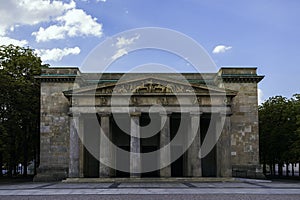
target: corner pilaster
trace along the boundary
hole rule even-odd
[[[69,178],[79,177],[79,156],[80,152],[79,141],[79,120],[80,114],[78,113],[74,113],[70,114],[70,145],[69,154],[70,152],[69,161]]]

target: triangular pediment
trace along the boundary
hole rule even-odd
[[[180,80],[170,79],[166,77],[160,77],[148,76],[143,78],[120,80],[116,82],[105,83],[94,85],[87,86],[69,91],[65,91],[64,93],[66,96],[70,96],[74,95],[78,96],[85,95],[97,95],[120,94],[135,94],[139,95],[148,94],[176,94],[183,94],[194,93],[198,95],[218,95],[216,94],[231,96],[235,96],[237,92],[230,90],[225,90],[214,86],[196,83],[190,83],[186,80]]]

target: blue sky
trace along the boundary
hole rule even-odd
[[[218,67],[225,66],[257,66],[259,74],[265,75],[265,79],[259,84],[261,100],[276,95],[281,95],[289,97],[293,94],[300,93],[300,11],[300,0],[255,0],[251,1],[241,0],[180,0],[176,1],[172,0],[67,0],[63,1],[37,0],[1,0],[0,12],[1,16],[0,23],[0,44],[12,44],[27,46],[34,48],[44,61],[52,66],[80,66],[93,48],[106,39],[126,30],[145,27],[160,27],[178,31],[194,39],[208,52]],[[125,71],[132,66],[151,62],[160,63],[172,66],[181,71],[189,71],[190,69],[186,62],[180,58],[169,53],[155,50],[146,50],[125,54],[112,64],[112,71]]]

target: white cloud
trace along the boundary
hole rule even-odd
[[[113,60],[117,60],[116,59],[121,57],[129,53],[127,51],[124,47],[124,49],[119,49],[112,57]]]
[[[0,24],[0,36],[5,36],[6,34],[6,28],[8,28],[4,25]]]
[[[15,25],[32,25],[37,24],[41,22],[49,21],[54,18],[63,14],[67,10],[72,9],[76,7],[76,3],[72,0],[67,3],[62,2],[64,1],[56,0],[51,1],[49,0],[9,0],[1,4],[0,11],[1,15],[0,22],[0,35],[4,36],[9,29],[14,30]]]
[[[16,46],[24,46],[28,44],[28,41],[24,40],[17,40],[9,37],[1,36],[0,37],[0,45],[8,45],[12,44]]]
[[[258,104],[260,105],[263,101],[263,91],[259,88],[257,89],[258,95]]]
[[[78,55],[80,52],[81,51],[79,47],[75,47],[73,48],[67,48],[61,49],[57,48],[51,49],[41,49],[35,50],[35,51],[39,57],[40,56],[42,61],[44,62],[47,61],[58,61],[62,60],[63,57],[70,55]]]
[[[213,53],[215,54],[224,53],[229,50],[233,48],[231,46],[219,45],[215,47],[212,52]]]
[[[106,2],[108,0],[94,0],[98,3],[99,2]],[[91,1],[89,0],[77,0],[80,1],[89,3]]]
[[[128,54],[128,49],[134,42],[134,41],[139,39],[140,35],[136,35],[136,36],[130,38],[120,37],[117,38],[117,42],[111,46],[116,46],[117,48],[116,52],[115,53],[111,58],[113,60],[114,60],[123,56],[127,54]]]
[[[32,35],[36,36],[36,41],[39,42],[44,41],[48,41],[54,39],[63,39],[65,37],[65,33],[66,29],[64,27],[56,26],[58,25],[55,25],[48,27],[46,30],[43,28],[41,26],[38,32],[33,32]]]
[[[92,16],[85,13],[83,10],[79,9],[73,9],[69,10],[62,16],[57,17],[56,20],[59,24],[60,25],[52,25],[45,29],[41,26],[38,32],[33,32],[32,35],[36,36],[36,41],[39,42],[48,41],[54,39],[63,39],[67,36],[71,37],[82,36],[87,36],[91,35],[94,36],[101,37],[103,33],[102,30],[102,24],[98,23],[96,18],[92,18]]]
[[[127,39],[123,37],[118,37],[117,40],[116,46],[119,48],[121,48],[125,46],[127,46],[133,44],[134,41],[138,39],[139,39],[140,35],[136,35],[135,37],[129,38]]]

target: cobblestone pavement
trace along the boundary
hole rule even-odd
[[[241,180],[241,182],[196,182],[146,183],[125,183],[54,183],[22,183],[0,184],[0,199],[135,199],[133,198],[140,199],[270,199],[274,200],[279,199],[300,199],[300,182],[276,182],[253,180]]]

